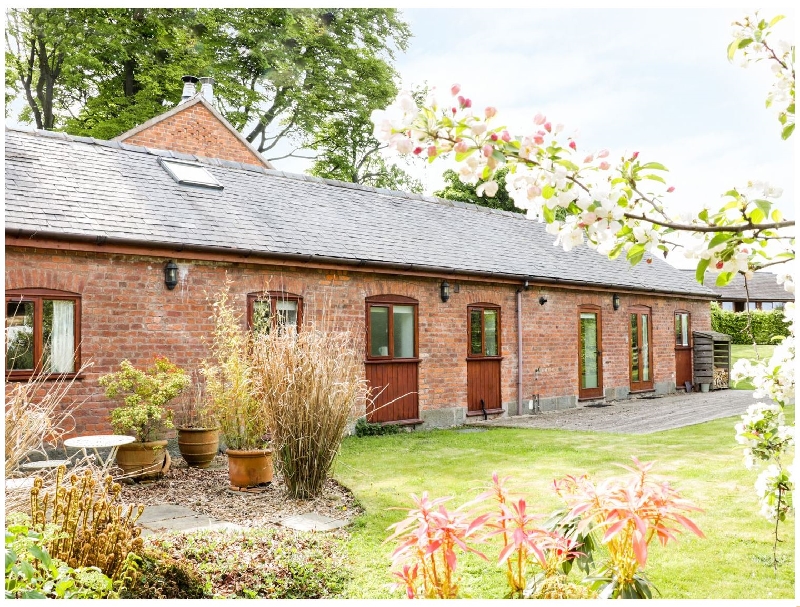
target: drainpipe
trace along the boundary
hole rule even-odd
[[[522,322],[522,292],[528,289],[528,281],[525,281],[523,285],[517,289],[516,294],[517,337],[517,350],[518,358],[517,383],[518,415],[522,415],[523,407],[522,379],[523,373],[523,344],[522,335],[523,331]]]

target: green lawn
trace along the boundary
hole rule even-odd
[[[734,417],[684,428],[645,436],[542,430],[493,429],[479,433],[461,433],[456,430],[425,431],[388,436],[345,439],[336,466],[335,477],[352,490],[366,512],[355,521],[349,546],[355,576],[345,592],[349,598],[401,597],[388,591],[391,545],[381,543],[388,535],[385,528],[402,517],[402,512],[390,508],[410,506],[408,494],[428,491],[433,497],[454,496],[453,507],[473,498],[478,487],[490,482],[492,471],[511,476],[527,499],[530,510],[546,514],[561,503],[549,489],[553,479],[567,475],[589,473],[594,479],[620,473],[613,463],[628,463],[633,455],[644,461],[657,460],[655,472],[675,485],[684,495],[705,510],[692,517],[705,533],[706,540],[684,533],[676,543],[653,549],[646,572],[665,598],[794,598],[794,518],[781,525],[779,552],[780,565],[776,576],[770,566],[772,526],[759,516],[753,485],[758,473],[743,468],[741,451],[734,439]],[[458,559],[464,595],[474,598],[502,598],[506,586],[501,570],[472,556]],[[793,408],[786,417],[794,418]]]
[[[756,361],[756,350],[753,345],[745,345],[733,344],[731,347],[731,367],[740,359],[744,358]],[[762,360],[768,360],[772,355],[775,345],[757,345],[758,354]],[[754,386],[749,380],[737,382],[730,382],[730,388],[739,390],[753,390]]]

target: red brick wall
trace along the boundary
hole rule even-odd
[[[260,166],[264,166],[263,161],[222,124],[202,103],[197,103],[124,140],[124,143],[152,148],[176,151],[205,157],[222,159]]]
[[[245,314],[247,293],[269,289],[283,290],[303,295],[305,319],[313,318],[325,304],[337,323],[364,332],[365,296],[384,294],[404,295],[419,300],[419,399],[421,411],[466,406],[467,305],[485,301],[502,306],[502,399],[505,404],[516,402],[517,362],[515,286],[457,280],[461,290],[443,304],[439,296],[439,279],[392,276],[363,272],[290,269],[243,263],[203,262],[177,258],[181,279],[173,292],[165,289],[163,268],[168,258],[129,256],[6,247],[6,289],[45,288],[79,292],[82,296],[82,360],[94,360],[94,365],[72,390],[71,398],[86,399],[76,415],[78,433],[108,433],[108,412],[111,405],[96,382],[98,377],[115,369],[125,357],[136,365],[145,365],[155,355],[164,355],[189,371],[195,371],[206,352],[204,340],[210,336],[211,307],[206,297],[219,290],[228,276],[237,303]],[[674,381],[673,313],[678,307],[692,312],[692,329],[710,329],[709,303],[663,297],[621,295],[621,308],[616,312],[611,309],[611,293],[534,287],[523,294],[524,356],[523,393],[526,399],[536,392],[543,398],[577,395],[578,374],[578,304],[592,303],[602,307],[604,376],[605,388],[628,386],[627,306],[641,304],[653,308],[653,374],[656,383]],[[549,300],[542,306],[537,301],[541,294]]]

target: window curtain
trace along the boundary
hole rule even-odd
[[[51,336],[51,372],[57,373],[74,372],[74,355],[75,349],[74,326],[74,302],[54,300],[53,305],[53,324]]]

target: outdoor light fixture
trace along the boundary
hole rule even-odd
[[[615,311],[619,309],[620,305],[620,299],[619,295],[615,293],[612,297],[612,302],[613,310]]]
[[[546,297],[542,296],[540,296],[538,300],[539,304],[542,305],[543,305],[548,301]]]
[[[442,281],[440,288],[440,292],[441,300],[446,303],[450,297],[450,284],[446,281]]]
[[[178,282],[178,266],[174,261],[170,260],[166,265],[164,269],[165,280],[165,284],[168,290],[173,290]]]

